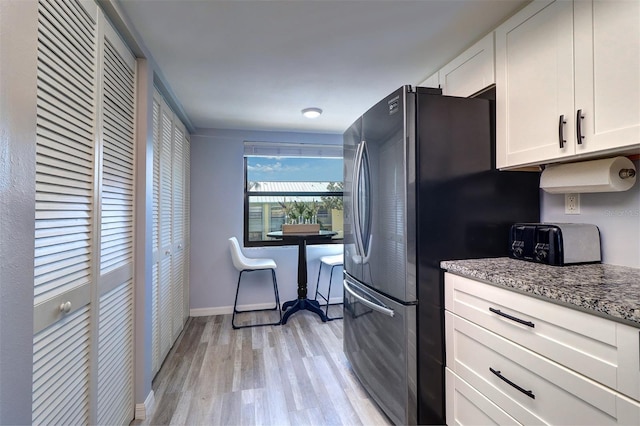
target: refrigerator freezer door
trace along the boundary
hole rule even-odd
[[[400,304],[363,286],[345,274],[344,325],[344,351],[355,373],[365,388],[391,420],[396,424],[415,424],[417,420],[416,393],[416,306]]]

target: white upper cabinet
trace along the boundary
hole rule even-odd
[[[476,43],[418,85],[424,87],[441,87],[444,95],[464,97],[468,97],[479,92],[489,86],[495,84],[494,34],[493,32],[484,37]]]
[[[439,88],[440,87],[439,78],[439,74],[437,71],[422,82],[418,84],[418,86],[425,87]]]
[[[576,153],[589,152],[628,147],[640,148],[640,1],[575,1],[574,6],[575,62],[575,115],[579,110],[584,118],[581,119],[582,144],[577,146]]]
[[[572,121],[569,116],[573,114],[573,42],[572,3],[567,1],[539,1],[531,4],[496,29],[496,97],[497,125],[496,164],[498,168],[538,162],[574,154]]]
[[[498,169],[536,164],[542,164],[585,157],[630,151],[640,146],[640,3],[632,1],[560,1],[539,0],[533,2],[496,29],[497,142],[496,151]]]
[[[439,72],[439,82],[443,90],[443,94],[453,96],[466,97],[470,96],[495,83],[494,60],[494,33],[492,32],[483,38],[446,65]]]

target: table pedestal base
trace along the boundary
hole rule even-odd
[[[327,322],[327,318],[323,311],[320,309],[318,301],[304,298],[305,299],[298,299],[286,302],[282,305],[283,313],[282,320],[281,324],[285,325],[289,317],[294,313],[301,310],[308,310],[317,314],[318,314],[323,322]]]

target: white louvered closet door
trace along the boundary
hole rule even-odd
[[[98,307],[97,346],[98,367],[97,378],[97,424],[130,424],[134,416],[133,377],[133,268],[134,198],[135,86],[135,58],[111,26],[106,24],[102,40],[102,56],[100,96],[102,111],[100,123],[101,129],[99,189],[100,201],[100,261],[97,288]]]
[[[153,102],[153,210],[152,214],[153,222],[152,245],[153,255],[152,278],[152,370],[154,374],[158,372],[164,359],[182,330],[188,316],[188,259],[189,251],[188,228],[188,178],[189,157],[188,134],[183,124],[176,117],[157,90]]]
[[[160,223],[160,191],[161,193],[160,164],[161,130],[161,99],[158,93],[154,91],[153,104],[153,177],[152,200],[152,371],[154,375],[159,370],[162,360],[160,346],[160,263],[164,256],[161,251],[162,247],[160,241],[161,228]]]
[[[181,123],[175,122],[173,130],[173,148],[172,181],[173,207],[172,228],[173,232],[172,253],[172,286],[171,291],[172,305],[172,338],[174,341],[182,330],[183,324],[185,269],[185,188],[184,145],[186,136],[186,132]]]
[[[81,0],[39,0],[37,108],[35,274],[34,287],[33,407],[32,420],[34,424],[129,424],[133,417],[133,178],[133,158],[135,111],[135,60],[93,2]]]
[[[185,324],[189,316],[190,307],[189,302],[190,295],[189,291],[190,287],[190,261],[189,263],[190,255],[190,157],[190,140],[188,132],[185,136],[184,147],[184,242],[184,256],[185,260],[184,265],[183,304],[182,324]]]
[[[173,343],[173,305],[171,296],[173,277],[172,264],[173,232],[172,225],[173,215],[172,168],[173,116],[167,104],[157,94],[154,98],[154,122],[157,113],[157,133],[154,129],[154,209],[153,213],[154,223],[154,244],[153,263],[153,323],[152,344],[153,348],[152,365],[154,375],[159,369],[162,362],[168,353]]]
[[[33,379],[32,420],[34,424],[88,424],[90,420],[91,324],[91,302],[94,273],[95,216],[94,212],[95,168],[96,51],[97,5],[71,0],[43,0],[39,2],[37,97],[36,186],[35,246]]]

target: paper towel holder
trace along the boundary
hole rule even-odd
[[[620,169],[619,173],[619,177],[622,179],[632,178],[636,176],[636,173],[635,169],[631,168],[629,169]]]
[[[565,164],[549,165],[543,170],[540,180],[540,188],[549,193],[581,193],[614,192],[626,191],[635,185],[637,172],[633,162],[628,158],[621,156],[611,158]]]

